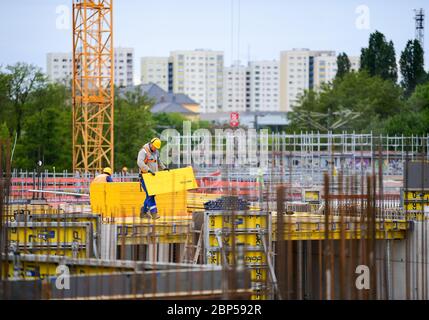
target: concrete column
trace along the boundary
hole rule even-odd
[[[113,224],[102,224],[101,227],[101,232],[100,236],[101,244],[100,253],[101,259],[116,260],[117,254],[117,226]]]

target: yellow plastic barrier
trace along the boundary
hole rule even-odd
[[[139,182],[116,182],[112,183],[92,183],[90,187],[90,194],[91,208],[93,212],[102,214],[102,218],[117,218],[132,217],[139,218],[140,214],[140,209],[143,204],[146,197],[145,191],[141,190]],[[159,172],[149,178],[144,174],[145,183],[148,189],[151,188],[152,192],[156,191],[156,201],[159,215],[163,218],[181,216],[188,216],[187,207],[187,190],[197,187],[193,171],[191,167],[188,168]],[[176,189],[172,188],[174,184]]]
[[[161,194],[177,192],[194,189],[198,188],[192,167],[188,167],[184,168],[167,171],[163,171],[157,172],[155,176],[151,174],[144,174],[143,178],[149,195],[159,195]]]

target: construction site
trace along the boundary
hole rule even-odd
[[[259,131],[225,130],[224,136],[206,139],[200,135],[160,135],[164,148],[170,147],[169,152],[162,153],[163,161],[171,163],[170,170],[143,174],[148,194],[156,197],[159,220],[142,218],[140,212],[146,196],[142,190],[138,171],[124,171],[114,166],[114,135],[113,36],[112,1],[73,0],[73,138],[73,170],[57,172],[43,169],[42,165],[33,171],[21,170],[12,166],[13,141],[0,140],[0,299],[43,300],[47,299],[84,300],[228,299],[241,300],[427,300],[429,296],[428,236],[429,232],[429,136],[395,136],[356,133],[310,132],[295,133]],[[107,167],[112,168],[111,183],[93,183],[94,178]]]

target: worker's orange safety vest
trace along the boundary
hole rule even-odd
[[[144,148],[144,149],[146,152],[146,158],[145,156],[144,162],[145,164],[150,163],[156,163],[157,161],[157,159],[152,157],[152,151],[150,149],[149,145],[145,145]],[[148,172],[142,169],[141,172],[142,173],[146,173]]]

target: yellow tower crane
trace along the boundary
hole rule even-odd
[[[113,35],[113,0],[73,0],[73,79],[72,88],[73,110],[73,170],[81,172],[101,172],[103,167],[107,166],[113,168],[114,160],[114,58]]]

